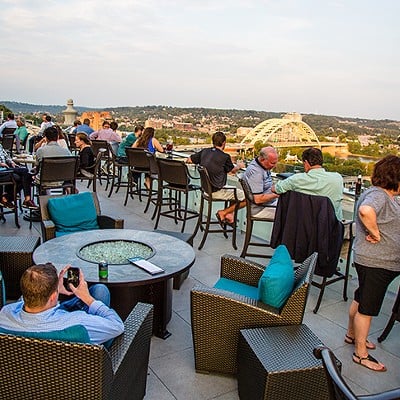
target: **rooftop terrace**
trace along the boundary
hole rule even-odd
[[[225,239],[222,234],[211,234],[201,252],[197,250],[200,234],[196,238],[194,244],[196,259],[189,276],[179,291],[173,290],[173,316],[167,328],[173,335],[165,340],[156,337],[152,337],[146,400],[199,400],[238,400],[237,381],[235,377],[195,373],[190,323],[190,289],[197,283],[213,286],[219,276],[219,268],[220,256],[225,253],[239,255],[243,243],[244,235],[242,231],[238,236],[238,251],[232,249],[230,239]],[[344,302],[341,296],[343,282],[337,282],[327,288],[318,314],[313,314],[312,310],[316,302],[318,291],[315,287],[311,287],[311,292],[309,297],[303,322],[319,337],[324,344],[330,347],[343,364],[342,371],[352,389],[358,394],[374,393],[400,386],[399,368],[400,364],[400,324],[396,323],[388,338],[378,346],[373,355],[387,366],[388,372],[378,374],[352,363],[353,346],[343,343],[347,322],[347,312],[350,301]],[[150,219],[151,213],[143,214],[145,202],[140,203],[137,197],[129,201],[127,207],[123,206],[125,192],[122,190],[108,199],[103,185],[98,187],[98,194],[103,214],[125,218],[125,228],[147,230],[152,231],[154,224]],[[30,230],[29,223],[20,218],[21,228],[17,230],[12,219],[9,215],[6,223],[0,225],[0,235],[32,236],[40,236],[40,224],[35,222]],[[370,338],[374,343],[387,322],[396,296],[392,291],[386,295],[384,304],[379,317],[373,319]],[[176,230],[176,225],[171,221],[161,218],[159,229]],[[356,278],[352,276],[348,292],[350,299],[357,283]],[[80,191],[86,191],[86,185],[78,184]],[[185,231],[189,232],[193,227],[193,221]],[[393,285],[397,289],[399,280]]]

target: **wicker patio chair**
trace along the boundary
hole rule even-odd
[[[391,400],[400,399],[400,388],[395,389],[375,394],[356,396],[352,390],[344,380],[338,367],[333,353],[329,348],[321,346],[314,349],[314,354],[317,359],[322,359],[323,364],[328,383],[329,397],[332,400]]]
[[[0,272],[0,310],[6,303],[6,297],[5,290],[5,286],[1,271]]]
[[[47,205],[50,198],[56,198],[65,197],[66,195],[62,196],[39,196],[39,203],[41,215],[41,226],[42,238],[43,242],[52,239],[56,236],[56,227],[49,214]],[[97,222],[101,230],[102,229],[123,229],[124,225],[124,220],[115,218],[108,216],[102,215],[101,213],[99,201],[96,192],[92,192],[92,194],[97,213]]]
[[[138,303],[124,322],[125,332],[114,340],[109,350],[102,345],[74,343],[55,340],[37,339],[7,334],[0,334],[0,357],[1,371],[0,398],[9,400],[32,399],[55,399],[59,400],[82,399],[88,400],[111,399],[143,399],[146,391],[146,385],[153,315],[153,306],[149,304]]]
[[[317,258],[317,253],[314,253],[301,264],[295,271],[295,283],[293,291],[281,309],[274,308],[263,303],[232,292],[203,286],[195,286],[191,291],[191,311],[192,333],[194,347],[195,367],[198,372],[205,371],[233,374],[237,372],[237,348],[240,329],[270,326],[289,325],[296,325],[302,323],[308,292]],[[265,267],[261,265],[235,256],[225,255],[221,257],[221,269],[220,276],[256,287]]]

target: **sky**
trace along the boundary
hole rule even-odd
[[[37,104],[66,104],[67,99],[72,98],[75,105],[100,108],[104,107],[156,105],[308,113],[364,118],[400,120],[400,54],[398,47],[400,40],[400,0],[105,0],[0,0],[0,72],[1,76],[0,99]]]

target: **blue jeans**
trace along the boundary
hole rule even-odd
[[[89,288],[89,292],[92,297],[96,300],[103,302],[106,306],[110,307],[110,293],[107,287],[103,284],[95,284]],[[89,308],[84,302],[75,296],[71,299],[65,301],[60,304],[60,308],[70,312],[79,310],[87,312]]]
[[[94,299],[103,302],[106,306],[110,307],[110,293],[108,288],[103,284],[95,284],[89,288],[89,292]],[[60,309],[63,309],[69,312],[78,311],[83,311],[87,312],[89,308],[84,302],[75,296],[71,299],[65,301],[60,304]],[[113,338],[102,344],[108,349],[112,345]]]

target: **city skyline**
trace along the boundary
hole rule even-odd
[[[400,57],[395,50],[400,34],[396,19],[400,6],[396,0],[371,1],[315,0],[256,0],[208,1],[156,0],[142,1],[119,0],[109,3],[103,0],[35,2],[31,0],[14,1],[4,0],[0,20],[3,62],[0,67],[2,77],[1,97],[14,101],[38,104],[64,104],[67,98],[74,99],[74,105],[100,108],[126,106],[163,105],[168,106],[308,113],[363,118],[400,120],[398,106],[400,79],[397,74],[400,64]]]

